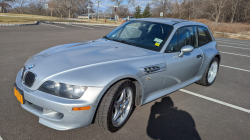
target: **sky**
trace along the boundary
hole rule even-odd
[[[134,6],[136,6],[140,5],[142,9],[142,12],[146,6],[148,2],[151,2],[151,0],[135,0],[137,4],[133,6],[132,6],[129,8],[130,12],[133,12],[135,8]],[[109,6],[113,6],[113,4],[111,4],[109,0],[98,0],[103,2],[99,5],[99,10],[102,10],[104,13],[106,10]],[[96,9],[97,7],[97,2],[96,4],[95,0],[93,0],[94,4],[94,7],[92,8]]]

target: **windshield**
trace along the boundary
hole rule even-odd
[[[173,28],[173,27],[169,25],[151,22],[139,21],[128,21],[130,22],[124,24],[121,28],[110,33],[106,36],[109,39],[132,45],[143,48],[155,51],[160,51],[171,32]]]

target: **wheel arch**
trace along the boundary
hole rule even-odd
[[[135,106],[140,106],[142,103],[142,97],[143,89],[143,85],[142,81],[139,81],[141,80],[134,78],[136,77],[122,77],[124,78],[120,78],[120,79],[109,83],[107,87],[104,89],[103,93],[97,102],[98,102],[97,105],[97,107],[96,107],[94,116],[92,120],[92,124],[95,123],[96,115],[100,104],[104,96],[111,87],[118,82],[124,80],[128,79],[128,80],[132,81],[135,86],[136,90],[135,97]]]
[[[220,64],[221,61],[221,57],[220,54],[216,54],[215,57],[218,58]]]

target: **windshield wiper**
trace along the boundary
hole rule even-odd
[[[121,40],[113,40],[119,42],[130,45],[134,46],[138,46],[137,45],[130,43],[124,40],[119,41]]]
[[[108,38],[105,34],[105,36],[102,37],[109,40],[110,40],[112,39]]]
[[[134,46],[138,46],[137,45],[130,43],[124,40],[119,40],[107,38],[110,40],[122,43]],[[106,36],[102,37],[104,38],[108,37]]]

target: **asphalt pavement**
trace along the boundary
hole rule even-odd
[[[181,139],[200,140],[198,139],[211,140],[217,139],[221,140],[250,139],[250,71],[250,41],[225,38],[216,38],[218,45],[218,49],[221,53],[222,57],[221,65],[216,80],[212,86],[206,87],[196,84],[192,84],[180,90],[170,94],[165,97],[136,108],[128,121],[122,129],[115,133],[111,133],[103,130],[94,124],[86,128],[81,128],[65,131],[58,131],[47,127],[38,123],[38,117],[28,112],[22,108],[13,93],[13,85],[17,73],[29,57],[45,49],[58,45],[97,39],[107,34],[116,27],[110,26],[98,26],[76,25],[54,24],[41,24],[37,25],[8,27],[0,27],[0,140],[13,140],[19,139],[24,140],[34,139],[38,140],[51,139],[53,140],[58,139],[62,140],[71,139],[155,139],[167,139],[172,140]]]

